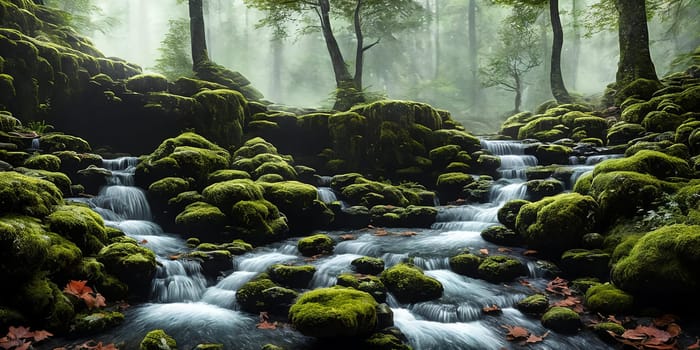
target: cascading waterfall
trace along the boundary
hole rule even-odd
[[[162,231],[159,226],[150,221],[150,213],[142,191],[133,186],[133,170],[135,159],[105,161],[105,166],[117,177],[93,201],[97,211],[105,217],[107,224],[118,228],[151,249],[158,255],[159,269],[154,279],[151,302],[135,306],[126,311],[127,322],[112,331],[109,338],[100,340],[125,342],[127,348],[136,348],[147,331],[158,328],[175,337],[180,348],[192,348],[200,343],[222,343],[226,349],[260,349],[262,345],[270,343],[289,349],[309,349],[315,342],[289,327],[266,330],[257,329],[258,316],[241,311],[236,301],[236,291],[247,282],[274,264],[313,264],[317,269],[308,289],[335,285],[339,273],[354,273],[350,262],[364,255],[382,258],[387,267],[409,260],[444,285],[444,295],[439,299],[412,304],[401,304],[389,293],[386,303],[393,309],[395,325],[404,333],[413,349],[497,349],[518,347],[506,341],[503,325],[518,325],[540,335],[546,332],[537,319],[523,315],[512,306],[519,300],[533,291],[519,283],[495,284],[457,274],[449,269],[449,258],[463,251],[485,248],[496,253],[498,247],[481,239],[480,232],[486,227],[497,224],[496,212],[507,200],[525,197],[521,178],[512,178],[495,182],[491,194],[491,203],[474,205],[440,207],[436,223],[429,229],[388,229],[389,235],[376,235],[370,229],[328,232],[338,242],[332,255],[309,261],[302,257],[296,247],[297,238],[257,248],[251,252],[234,258],[232,271],[226,271],[215,281],[205,279],[197,262],[184,260],[170,260],[168,256],[189,251],[183,239]],[[551,333],[537,349],[586,348],[609,348],[606,344],[590,333],[568,336]],[[488,142],[493,153],[520,152],[523,146],[514,142]],[[537,276],[532,262],[527,262],[531,272],[527,278],[531,286],[543,289],[547,281]],[[504,312],[498,316],[484,316],[481,308],[492,305],[500,306]],[[351,234],[355,239],[344,240],[339,236]]]

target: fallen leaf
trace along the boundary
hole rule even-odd
[[[380,228],[381,229],[376,229],[374,233],[375,236],[386,236],[388,235],[388,231]]]
[[[352,234],[344,234],[339,236],[339,238],[343,240],[355,240],[356,238],[356,236]]]
[[[549,331],[547,331],[541,336],[539,336],[532,334],[526,339],[525,343],[528,344],[533,344],[541,342],[549,335]]]
[[[489,250],[486,248],[481,248],[483,249],[479,249],[479,252],[483,255],[489,255]]]
[[[528,330],[522,327],[518,326],[507,325],[503,325],[501,326],[508,330],[508,332],[506,335],[506,339],[510,341],[527,339],[530,333]]]
[[[680,335],[682,331],[680,326],[677,324],[675,323],[671,323],[667,325],[666,330],[672,337],[676,337]]]
[[[550,281],[547,285],[546,290],[554,294],[558,294],[564,296],[570,296],[572,293],[568,286],[568,281],[557,276],[554,280]]]
[[[674,315],[670,314],[665,314],[653,320],[653,325],[659,328],[664,328],[670,324],[674,323],[678,321],[678,317]]]
[[[491,306],[486,306],[482,308],[482,311],[487,314],[499,313],[502,312],[501,308],[498,306],[494,304]]]
[[[539,253],[537,250],[527,250],[523,252],[523,255],[527,256],[536,255]]]
[[[53,334],[47,331],[43,330],[38,330],[33,332],[33,337],[32,337],[34,341],[39,342],[44,340],[52,336],[53,336]]]
[[[417,233],[412,231],[406,231],[402,232],[398,235],[406,237],[415,236],[417,235]]]
[[[502,253],[505,253],[512,252],[512,249],[505,247],[499,247],[497,250]]]

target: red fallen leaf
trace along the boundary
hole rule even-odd
[[[533,344],[541,342],[549,335],[549,331],[547,331],[541,336],[539,336],[532,334],[526,339],[525,343],[528,344]]]
[[[505,253],[512,252],[512,249],[504,247],[500,247],[496,250],[498,250],[498,252]]]
[[[527,250],[523,252],[523,255],[527,256],[536,255],[539,253],[537,250]]]
[[[653,325],[657,327],[658,328],[664,328],[670,324],[674,323],[680,319],[676,316],[671,314],[665,314],[653,320]]]
[[[275,322],[269,322],[269,315],[268,313],[263,311],[264,312],[260,312],[259,316],[260,322],[255,326],[259,329],[268,329],[272,330],[277,328],[277,323]]]
[[[171,260],[176,260],[180,259],[182,255],[180,254],[176,254],[168,256],[168,259]]]
[[[88,286],[86,286],[87,280],[71,280],[64,289],[64,292],[75,296],[79,298],[83,295],[88,293],[92,293],[94,291]]]
[[[483,249],[479,249],[479,252],[483,255],[489,255],[489,250],[486,248],[481,248]]]
[[[357,237],[351,234],[344,234],[339,236],[339,238],[343,240],[355,240],[356,238]]]
[[[528,330],[522,327],[509,325],[503,325],[501,326],[509,331],[506,335],[506,339],[510,341],[527,339],[530,333]]]
[[[557,294],[564,296],[570,296],[572,293],[568,286],[568,281],[560,277],[556,277],[555,279],[549,282],[546,288],[547,291],[552,293]]]
[[[375,236],[386,236],[388,235],[388,231],[380,228],[381,229],[377,229],[374,233]]]
[[[143,239],[137,243],[142,244],[147,244],[148,242],[148,240],[144,239]]]
[[[672,337],[676,337],[680,335],[682,331],[681,327],[677,324],[675,323],[671,323],[666,327],[666,330]]]
[[[499,313],[502,312],[501,308],[498,306],[494,304],[491,306],[486,306],[482,308],[482,311],[487,314]]]
[[[405,237],[416,236],[417,234],[416,232],[410,231],[406,231],[402,232],[398,235]]]
[[[75,349],[80,350],[118,350],[118,348],[112,343],[107,344],[103,344],[102,342],[95,343],[95,341],[91,340],[82,344],[75,348]]]
[[[43,330],[38,330],[33,332],[33,340],[37,342],[43,341],[44,340],[52,336],[53,336],[53,334],[47,331]]]

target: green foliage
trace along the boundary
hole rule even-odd
[[[158,49],[160,55],[156,60],[155,70],[172,80],[182,77],[188,77],[193,75],[190,42],[189,19],[176,19],[168,21],[168,30]]]
[[[65,11],[64,16],[65,20],[84,35],[92,35],[94,31],[99,31],[105,34],[120,23],[115,17],[109,16],[103,12],[101,8],[97,5],[95,0],[45,0],[45,5]]]

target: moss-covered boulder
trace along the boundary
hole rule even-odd
[[[229,213],[233,205],[241,201],[253,201],[263,199],[263,189],[261,185],[247,179],[236,179],[215,183],[206,187],[202,192],[204,199],[209,203],[217,207],[224,213]]]
[[[520,276],[527,274],[527,267],[519,260],[515,258],[502,255],[493,255],[485,258],[478,266],[478,275],[482,278],[490,282],[494,283],[509,282]]]
[[[277,241],[284,237],[289,231],[286,219],[280,215],[279,210],[273,204],[265,199],[251,201],[247,200],[239,201],[232,206],[230,215],[233,225],[231,230],[235,237],[254,244],[259,244]]]
[[[462,197],[462,189],[474,181],[474,179],[471,175],[458,172],[452,172],[450,173],[446,173],[439,175],[436,184],[440,199],[445,202],[452,201]]]
[[[498,211],[497,214],[498,221],[502,224],[507,228],[512,230],[516,230],[516,219],[521,207],[525,205],[530,203],[530,201],[519,199],[507,201]]]
[[[0,178],[0,212],[7,213],[15,213],[39,217],[43,217],[49,214],[55,206],[62,202],[63,198],[61,191],[51,182],[33,177],[20,174],[16,172],[3,172]]]
[[[516,303],[516,308],[522,312],[527,314],[538,315],[543,314],[549,307],[549,300],[547,296],[543,294],[535,294],[527,297],[521,300]]]
[[[513,246],[517,246],[522,244],[524,240],[522,236],[517,232],[504,226],[499,225],[495,225],[487,228],[481,232],[481,236],[484,240],[498,245]]]
[[[592,197],[581,195],[577,193],[569,193],[545,198],[539,201],[522,206],[516,220],[516,229],[524,238],[529,247],[540,250],[544,254],[557,256],[566,250],[580,246],[583,235],[596,230],[599,220],[598,205]]]
[[[443,288],[442,284],[437,280],[431,277],[425,275],[421,269],[410,264],[401,263],[383,271],[380,277],[383,283],[399,302],[406,303],[413,303],[435,299],[442,296]]]
[[[268,268],[267,272],[271,280],[283,286],[291,288],[306,288],[316,272],[316,268],[311,265],[296,266],[279,264],[275,264]]]
[[[95,254],[100,251],[108,241],[104,222],[101,216],[87,207],[79,205],[65,205],[59,207],[51,214],[47,218],[49,229],[67,238],[76,244],[87,254]]]
[[[161,329],[157,329],[155,330],[149,331],[139,345],[139,350],[177,350],[177,344],[174,338],[170,336]]]
[[[42,148],[45,152],[50,153],[60,151],[74,151],[78,153],[87,153],[91,151],[91,148],[88,142],[81,138],[76,136],[57,133],[52,133],[50,134],[46,134],[40,137],[39,140]]]
[[[327,215],[325,203],[318,202],[318,191],[316,187],[296,181],[284,181],[272,183],[260,183],[263,189],[263,197],[274,204],[287,218],[291,230],[300,234],[309,232],[315,228],[318,228],[331,221],[324,216]]]
[[[236,299],[243,310],[255,313],[266,311],[276,314],[285,314],[299,294],[293,290],[282,287],[271,280],[267,274],[264,273],[259,275],[239,288],[236,293]]]
[[[471,277],[478,277],[479,275],[478,269],[480,264],[484,261],[483,257],[470,253],[464,253],[451,257],[449,260],[450,267],[454,272],[459,274],[464,275]]]
[[[552,196],[563,192],[565,188],[563,183],[561,181],[550,179],[541,180],[531,180],[526,183],[526,188],[527,198],[531,201],[537,201],[545,197]]]
[[[115,327],[124,322],[125,316],[121,312],[113,311],[102,311],[104,312],[83,313],[76,315],[71,325],[72,334],[85,336],[102,332]]]
[[[609,283],[592,286],[585,292],[585,305],[589,310],[606,315],[624,314],[631,311],[634,304],[634,297],[621,290]]]
[[[72,195],[72,183],[70,179],[67,175],[62,173],[36,169],[31,169],[23,167],[17,167],[13,170],[20,173],[25,175],[41,179],[44,179],[54,184],[60,190],[64,197],[68,197]]]
[[[352,260],[351,264],[357,273],[364,274],[377,275],[384,271],[385,265],[383,260],[380,258],[366,256]]]
[[[227,216],[217,207],[205,202],[198,201],[186,206],[184,210],[175,217],[176,231],[190,234],[197,237],[206,239],[215,238],[217,233],[221,231],[228,221]]]
[[[167,91],[168,87],[168,82],[165,76],[160,74],[152,73],[142,74],[136,75],[131,77],[126,80],[126,86],[129,90],[140,93],[156,92],[160,92]]]
[[[375,329],[377,322],[376,302],[372,296],[367,293],[348,288],[335,287],[333,288],[321,288],[303,294],[289,310],[289,318],[293,326],[304,335],[320,338],[343,337],[361,337],[369,335]]]
[[[700,259],[700,226],[677,224],[663,227],[646,234],[639,239],[626,257],[619,260],[612,268],[611,279],[619,288],[645,301],[651,300],[664,303],[672,303],[676,302],[691,305],[695,299],[692,296],[700,292],[700,276],[696,267]]]
[[[49,250],[51,241],[46,236],[46,232],[38,220],[30,217],[22,216],[16,216],[11,214],[0,217],[0,275],[8,280],[19,281],[23,281],[30,278],[39,271],[46,259],[47,254]]]
[[[540,165],[563,164],[569,164],[569,157],[573,151],[570,147],[565,146],[556,144],[543,144],[537,146],[534,150],[534,155],[538,158],[538,162]]]
[[[382,303],[386,302],[387,293],[387,289],[379,277],[370,275],[360,275],[344,273],[337,276],[337,285],[351,288],[368,293],[368,294],[372,295],[377,302]]]
[[[332,253],[335,245],[335,241],[329,236],[325,234],[318,234],[310,236],[301,238],[297,243],[297,247],[301,254],[305,256],[313,256],[321,254],[328,254]]]
[[[150,250],[132,243],[113,243],[100,250],[97,256],[97,260],[105,266],[106,271],[115,276],[128,285],[130,294],[137,296],[145,296],[150,288],[151,280],[154,276],[156,271],[156,265],[155,254]]]
[[[36,154],[25,160],[23,166],[29,168],[54,172],[58,172],[61,167],[61,159],[53,154]]]
[[[559,333],[572,334],[577,332],[581,326],[581,322],[580,315],[568,308],[558,306],[554,306],[544,313],[541,320],[543,326]]]
[[[642,136],[645,134],[646,130],[644,127],[639,124],[635,123],[630,123],[622,121],[616,123],[609,128],[606,137],[608,145],[622,145],[627,143],[632,140]]]
[[[688,178],[692,177],[693,173],[687,162],[685,160],[665,154],[661,152],[650,150],[642,150],[627,158],[609,159],[599,164],[594,168],[593,177],[597,176],[598,174],[616,171],[634,171],[639,173],[651,175],[660,179],[664,179],[670,177],[679,177]]]
[[[166,177],[152,183],[148,188],[148,193],[151,198],[164,202],[176,196],[180,193],[185,192],[190,188],[189,182],[185,179],[178,177]]]
[[[518,139],[536,139],[545,142],[552,142],[564,137],[566,136],[562,133],[552,131],[556,130],[555,126],[561,124],[561,117],[557,116],[545,116],[543,115],[533,119],[521,127],[518,132]]]
[[[224,182],[229,180],[244,179],[252,179],[249,173],[241,170],[227,169],[222,169],[213,172],[209,174],[207,180],[207,184],[209,185],[220,182]]]
[[[607,280],[609,276],[609,270],[610,254],[600,250],[573,249],[567,251],[562,254],[559,266],[566,273],[569,278],[582,277],[593,277],[602,280]]]

